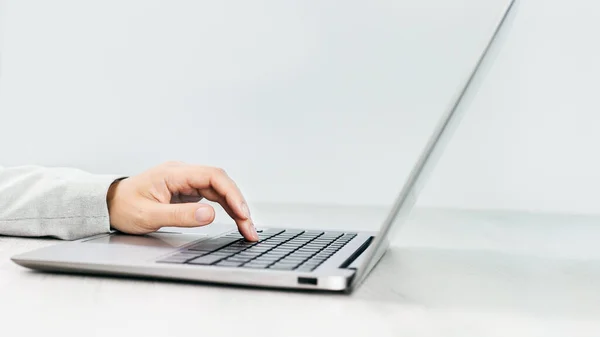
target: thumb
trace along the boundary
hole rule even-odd
[[[207,225],[213,222],[215,217],[215,212],[213,207],[209,205],[200,203],[184,203],[182,204],[156,204],[153,208],[152,216],[149,221],[152,227],[157,228],[168,226],[169,227],[195,227]]]

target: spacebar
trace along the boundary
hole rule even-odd
[[[187,249],[190,250],[211,252],[233,243],[241,239],[238,238],[227,238],[223,237],[223,238],[210,239],[199,243]]]

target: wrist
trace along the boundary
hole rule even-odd
[[[110,230],[114,230],[116,228],[113,228],[112,223],[112,212],[111,212],[114,208],[114,203],[116,199],[118,188],[122,180],[127,179],[125,178],[121,178],[116,180],[109,186],[109,188],[107,192],[106,200],[109,217],[110,226]]]

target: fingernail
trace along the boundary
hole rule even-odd
[[[208,207],[200,207],[195,213],[195,217],[197,221],[203,224],[212,220],[212,212],[210,208]]]
[[[241,209],[246,219],[250,219],[250,212],[248,207],[246,203],[244,202],[242,202],[241,207]]]
[[[251,223],[251,231],[252,235],[256,241],[257,240],[260,238],[258,238],[258,234],[255,227],[253,223]]]

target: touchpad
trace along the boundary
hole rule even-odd
[[[131,235],[119,233],[113,233],[113,234],[90,240],[83,242],[86,243],[117,244],[135,246],[153,247],[160,248],[177,248],[192,242],[206,237],[208,235],[198,234],[163,233],[154,233],[143,235]]]

